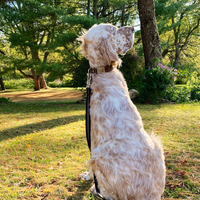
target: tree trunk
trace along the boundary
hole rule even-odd
[[[6,90],[5,85],[4,85],[2,77],[0,75],[0,82],[1,88],[2,90]]]
[[[90,4],[91,4],[90,0],[88,0],[87,9],[87,14],[89,17],[90,13]]]
[[[39,77],[40,88],[43,89],[47,89],[47,85],[45,80],[43,74]]]
[[[97,1],[99,0],[93,0],[93,16],[97,19],[98,19],[97,12]]]
[[[153,67],[155,65],[154,61],[157,59],[160,61],[162,61],[162,57],[161,52],[159,35],[156,22],[155,13],[155,8],[154,1],[152,0],[138,0],[138,5],[139,15],[141,26],[141,32],[143,45],[145,60],[145,65],[146,67],[151,66]]]
[[[40,90],[39,77],[40,76],[37,76],[34,70],[31,70],[32,73],[35,86],[34,90],[35,88],[35,92],[36,91]]]
[[[122,15],[121,26],[124,26],[125,18],[125,6],[124,4],[122,11]]]
[[[34,87],[35,91],[37,91],[41,89],[47,89],[47,85],[43,75],[44,74],[40,75],[36,75],[36,73],[33,69],[32,72],[33,78],[35,85],[35,89]]]
[[[174,44],[176,45],[175,58],[175,60],[173,64],[174,67],[177,67],[180,59],[180,54],[181,52],[179,48],[180,48],[179,45],[179,43]]]

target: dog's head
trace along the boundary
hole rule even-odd
[[[90,28],[87,32],[83,33],[84,34],[77,39],[81,41],[82,41],[82,54],[89,60],[91,68],[92,67],[98,67],[106,65],[111,65],[115,66],[120,65],[121,61],[118,56],[118,54],[122,54],[123,55],[131,48],[133,44],[134,32],[134,28],[130,26],[123,27],[118,29],[117,27],[110,24],[102,24],[98,25],[95,25]]]

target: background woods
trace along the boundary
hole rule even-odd
[[[196,0],[182,0],[178,1],[164,0],[147,1],[139,0],[115,0],[111,1],[105,0],[72,0],[68,1],[48,0],[34,0],[23,1],[20,0],[16,1],[0,1],[0,81],[2,90],[9,86],[6,81],[12,79],[17,79],[25,77],[33,80],[35,91],[43,88],[47,88],[47,84],[50,86],[65,86],[84,87],[87,69],[89,68],[88,62],[79,53],[79,42],[75,40],[81,33],[83,29],[88,29],[94,24],[103,23],[111,23],[119,27],[129,25],[134,26],[136,31],[134,49],[129,52],[124,58],[124,66],[128,66],[127,70],[123,67],[121,68],[128,83],[129,88],[143,89],[137,86],[143,84],[143,79],[145,72],[150,67],[156,67],[159,61],[163,61],[163,66],[166,65],[172,69],[174,68],[179,70],[173,76],[175,83],[185,84],[198,79],[200,72],[199,62],[200,58],[199,50],[200,46],[199,31],[200,15],[199,11],[200,3]]]

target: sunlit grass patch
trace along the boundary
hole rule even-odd
[[[0,199],[46,199],[50,200],[59,199],[86,199],[84,200],[94,199],[89,190],[92,185],[92,181],[86,182],[79,178],[80,173],[87,170],[87,162],[90,156],[85,137],[85,104],[55,103],[46,103],[11,103],[0,105]],[[156,134],[160,136],[165,153],[167,173],[166,182],[166,187],[164,195],[165,199],[178,199],[200,199],[200,177],[199,173],[200,169],[200,104],[196,103],[195,104],[155,105],[137,105],[138,109],[142,116],[145,128],[150,135],[152,131]]]

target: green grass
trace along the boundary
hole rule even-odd
[[[84,200],[94,199],[89,190],[93,182],[84,182],[79,177],[80,173],[87,170],[87,162],[90,157],[85,138],[85,105],[60,102],[42,102],[40,103],[0,103],[0,199],[30,199],[46,199],[50,200],[65,199],[71,200],[76,199],[86,199]],[[200,199],[200,113],[200,103],[188,104],[137,105],[139,111],[142,115],[146,131],[150,134],[153,130],[162,140],[165,153],[167,169],[166,186],[164,198],[195,199]]]

